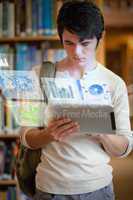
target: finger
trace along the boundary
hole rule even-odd
[[[64,124],[64,123],[61,125],[58,124],[58,126],[56,125],[53,127],[51,129],[52,132],[51,133],[55,138],[56,136],[56,140],[58,138],[60,134],[61,134],[66,130],[73,127],[74,126],[73,122],[71,122]]]
[[[52,122],[51,123],[49,126],[51,128],[56,129],[56,128],[64,125],[68,123],[72,122],[72,120],[68,118],[61,118],[57,120],[55,120]]]
[[[54,136],[55,136],[56,139],[59,139],[61,137],[68,136],[68,133],[70,133],[78,130],[79,126],[77,123],[72,122],[68,124],[61,127],[59,127]]]
[[[77,123],[72,121],[67,123],[66,123],[59,126],[58,127],[59,132],[64,132],[71,128],[73,128],[77,126]]]
[[[69,118],[65,117],[59,117],[61,118],[56,118],[52,120],[49,124],[53,124],[67,121],[73,121]]]
[[[61,118],[57,120],[55,120],[49,125],[48,125],[47,129],[47,133],[51,135],[53,138],[54,139],[58,138],[58,134],[60,134],[61,130],[60,128],[65,124],[67,124],[73,121],[69,120],[71,119],[65,118]]]
[[[79,129],[79,127],[74,128],[76,127],[74,127],[69,129],[66,131],[66,132],[61,134],[58,139],[59,141],[63,141],[68,137],[72,135],[78,131]]]

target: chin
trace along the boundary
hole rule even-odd
[[[78,64],[84,64],[86,62],[83,60],[73,59],[73,63],[74,62]]]
[[[87,63],[84,61],[75,61],[75,63],[81,66],[83,66]]]

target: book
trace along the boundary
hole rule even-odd
[[[0,142],[0,176],[2,176],[4,172],[5,164],[5,143],[1,141]]]

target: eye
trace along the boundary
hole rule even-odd
[[[73,45],[73,42],[69,41],[68,41],[63,42],[67,45]]]
[[[89,42],[84,42],[80,44],[82,44],[82,46],[87,46],[91,43]]]

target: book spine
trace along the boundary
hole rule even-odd
[[[43,5],[42,7],[43,3],[43,0],[38,0],[38,34],[41,35],[43,34],[43,20],[46,20],[44,19],[43,18]]]
[[[26,16],[26,0],[20,0],[20,11],[19,15],[20,21],[19,20],[20,24],[20,36],[25,36],[26,34],[26,19],[27,21]]]
[[[15,3],[15,34],[16,36],[20,36],[20,0],[17,0]]]
[[[4,45],[0,45],[0,69],[9,69],[8,57],[9,53],[9,48],[10,48],[8,44],[2,44]]]
[[[3,35],[3,3],[4,2],[0,1],[0,37],[4,36]]]
[[[8,105],[8,101],[7,103],[6,107],[6,111],[5,115],[6,113],[5,126],[5,131],[9,132],[7,133],[12,133],[14,128],[13,120],[13,116],[10,108]]]
[[[32,0],[32,35],[37,35],[38,27],[38,7],[39,5],[38,0],[34,0],[33,2]]]
[[[9,11],[8,13],[9,4],[8,0],[3,0],[3,25],[2,23],[3,31],[3,36],[7,37],[8,35],[8,19]]]
[[[14,2],[9,2],[8,7],[8,36],[10,37],[14,37],[15,35],[15,6]]]
[[[46,35],[50,35],[50,0],[46,0],[48,1],[43,1],[42,8],[43,6],[43,20],[44,18],[43,23],[43,31],[44,29],[43,34]]]
[[[7,191],[1,191],[1,200],[6,200],[6,194],[7,196],[6,192]]]
[[[5,162],[5,143],[2,141],[0,141],[0,177],[4,174]]]
[[[57,1],[56,3],[52,0],[51,0],[50,7],[51,18],[50,22],[51,26],[50,24],[51,30],[51,35],[53,35],[57,34],[56,27],[56,19],[57,15],[56,14],[57,10],[56,12],[57,8]]]
[[[0,131],[4,130],[4,101],[1,95],[0,97]]]
[[[32,33],[32,0],[28,0],[27,2],[26,0],[26,33],[27,35],[31,35]]]
[[[28,70],[29,68],[29,63],[25,61],[29,61],[27,59],[28,49],[29,49],[27,44],[26,43],[24,44],[17,44],[16,47],[16,68],[14,69],[19,70]]]
[[[15,61],[14,63],[15,59],[15,54],[14,47],[12,46],[10,46],[8,50],[8,61],[9,69],[12,70],[14,69],[14,67]]]

